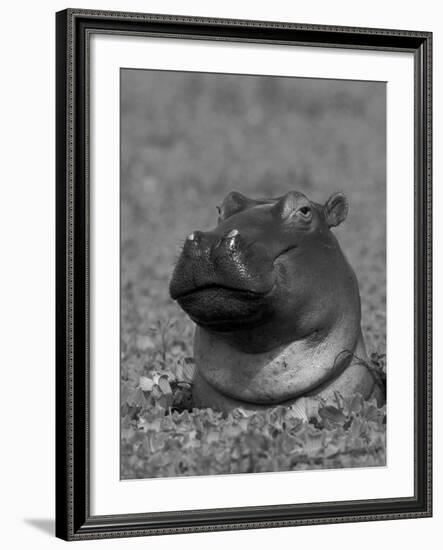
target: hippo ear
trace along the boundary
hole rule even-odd
[[[222,221],[228,218],[234,214],[243,210],[247,208],[252,201],[240,193],[235,191],[231,191],[225,198],[222,203],[220,207],[218,207],[219,213],[219,220]]]
[[[325,213],[326,221],[329,227],[337,226],[345,220],[348,214],[349,209],[349,205],[346,196],[342,193],[335,193],[329,198],[325,204]]]

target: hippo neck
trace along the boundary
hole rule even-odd
[[[358,345],[362,342],[360,324],[350,323],[342,320],[327,332],[313,334],[267,352],[250,354],[234,348],[217,336],[197,327],[195,335],[194,350],[197,369],[206,382],[217,390],[231,397],[249,402],[254,402],[266,404],[280,402],[313,392],[326,382],[341,374],[350,363],[355,354],[359,354],[361,359],[366,360],[364,345]]]

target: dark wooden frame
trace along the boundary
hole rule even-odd
[[[431,331],[432,325],[431,276],[431,148],[432,144],[431,107],[432,82],[431,73],[432,34],[427,32],[311,25],[287,23],[213,19],[191,17],[69,9],[56,14],[56,187],[56,303],[56,536],[68,540],[287,526],[340,522],[427,517],[432,514],[431,389]],[[91,516],[89,508],[89,366],[88,315],[89,293],[89,212],[88,207],[89,165],[89,39],[92,33],[162,36],[179,38],[258,42],[273,44],[310,45],[318,47],[369,49],[413,52],[415,61],[415,401],[415,492],[414,497],[370,500],[203,510],[105,516]]]

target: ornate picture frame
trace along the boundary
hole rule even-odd
[[[56,14],[56,256],[56,536],[66,540],[137,536],[224,530],[429,517],[432,513],[432,365],[432,194],[432,33],[427,32],[311,25],[293,23],[214,19],[180,16],[70,9]],[[254,505],[217,508],[159,511],[94,515],[91,506],[91,439],[96,435],[91,428],[91,378],[94,365],[91,361],[91,276],[91,256],[95,249],[90,247],[91,207],[91,164],[94,160],[91,148],[90,102],[91,38],[96,35],[258,44],[345,50],[403,53],[412,55],[414,67],[414,270],[414,391],[412,407],[414,411],[413,460],[414,491],[412,496],[321,502],[268,504],[265,497]]]

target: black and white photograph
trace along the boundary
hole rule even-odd
[[[120,73],[120,333],[121,414],[120,479],[181,477],[385,466],[389,452],[386,445],[387,414],[386,391],[389,367],[386,363],[386,82],[121,68]]]
[[[442,109],[435,99],[443,96],[443,33],[438,0],[397,3],[375,0],[368,5],[347,0],[300,2],[149,0],[122,3],[116,0],[23,2],[2,7],[2,153],[2,355],[1,547],[7,550],[55,550],[80,541],[80,549],[257,550],[366,550],[440,548],[443,535],[443,378],[443,214]]]
[[[362,523],[432,517],[432,32],[410,20],[407,27],[386,26],[317,21],[267,20],[69,8],[56,13],[56,408],[56,535],[63,541],[264,529],[355,523],[351,544],[372,548],[387,538],[363,535]],[[299,544],[323,545],[308,535],[296,534]]]

